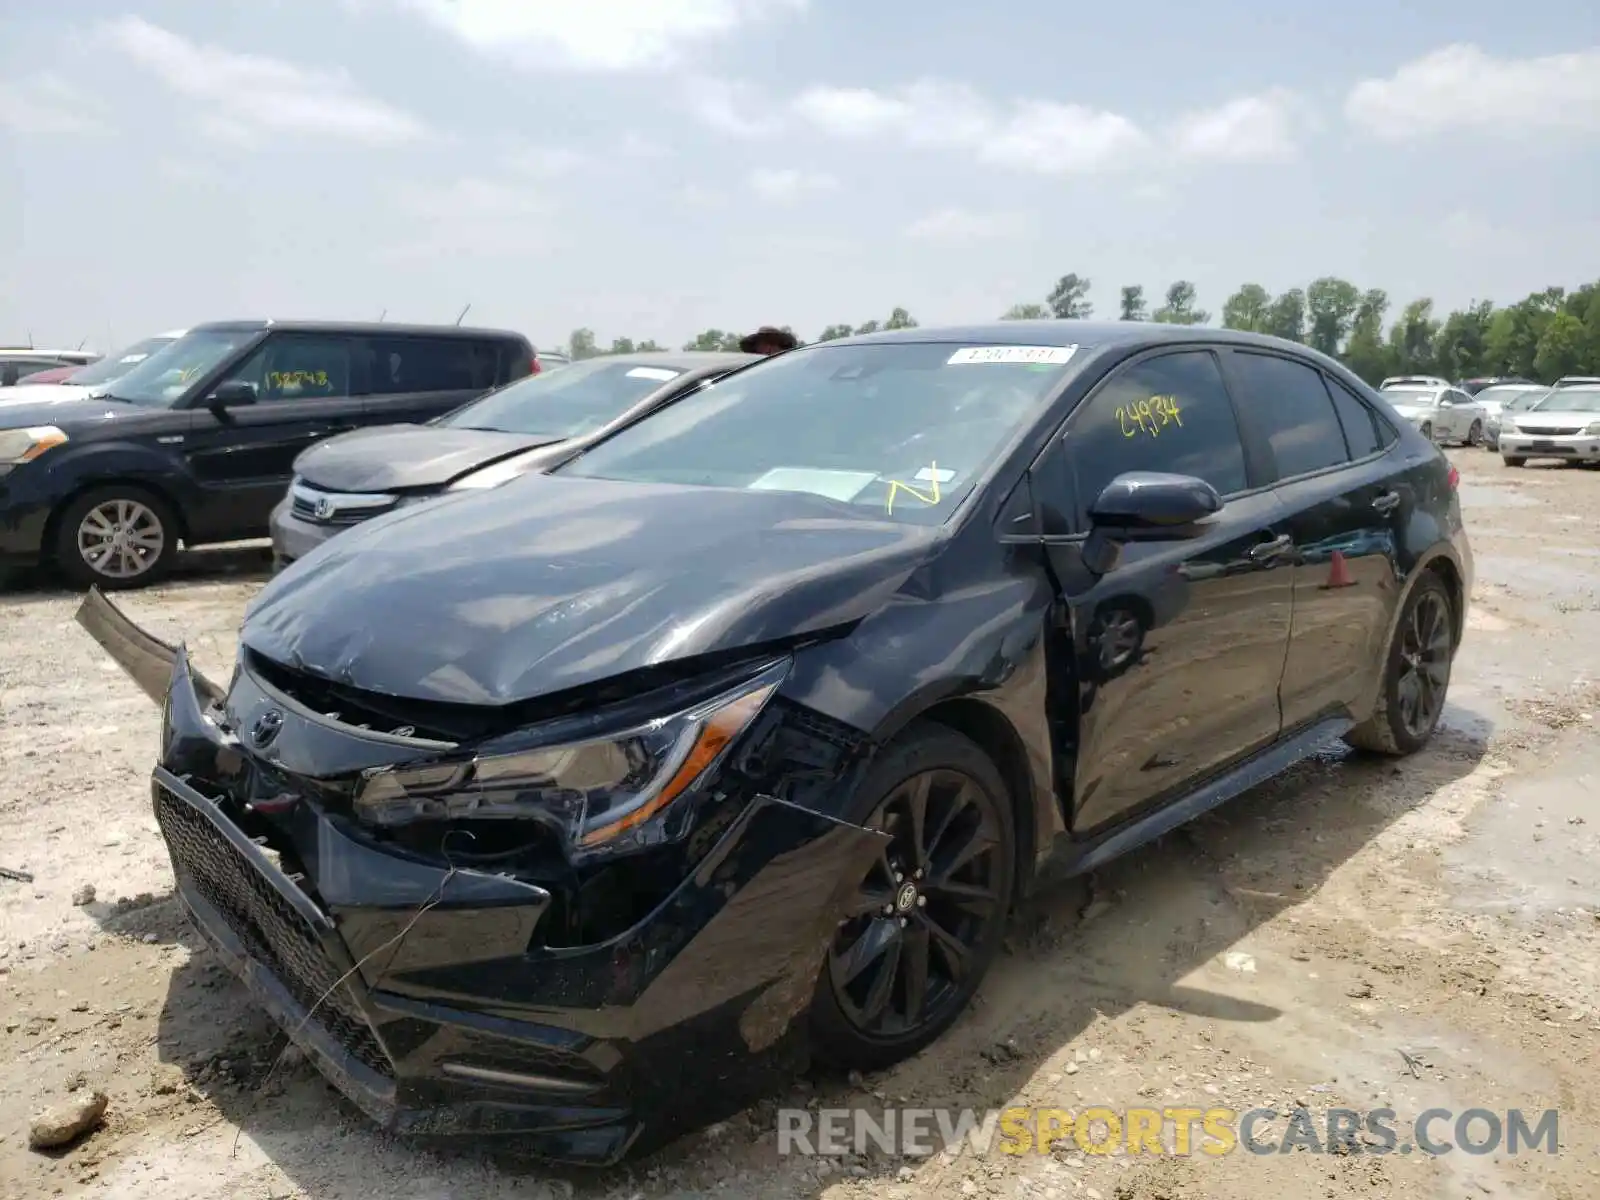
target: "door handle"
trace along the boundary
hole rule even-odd
[[[1386,515],[1394,510],[1401,503],[1401,497],[1397,492],[1391,491],[1379,496],[1372,501],[1372,506],[1378,513]]]
[[[1294,543],[1292,537],[1286,533],[1270,540],[1259,543],[1250,549],[1248,556],[1252,561],[1260,563],[1268,562],[1283,556],[1293,548]]]

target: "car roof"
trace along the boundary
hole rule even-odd
[[[212,331],[274,331],[368,335],[451,337],[479,337],[509,338],[527,341],[524,335],[508,330],[448,325],[429,325],[386,322],[358,322],[264,319],[242,319],[206,322],[191,327],[187,332]]]
[[[806,347],[855,345],[890,342],[957,343],[1067,347],[1075,345],[1083,349],[1189,343],[1199,341],[1292,350],[1322,358],[1305,345],[1258,333],[1209,327],[1130,321],[1102,321],[1067,319],[1044,319],[1036,320],[1003,320],[978,324],[912,328],[845,337]]]

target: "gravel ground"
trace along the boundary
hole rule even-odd
[[[558,1173],[517,1158],[514,1147],[421,1147],[378,1135],[302,1062],[278,1059],[282,1041],[185,928],[150,808],[147,777],[158,733],[155,709],[71,621],[76,599],[43,582],[14,583],[0,606],[0,867],[28,869],[35,882],[0,881],[0,1198],[405,1197],[411,1200],[728,1195],[785,1198],[1028,1196],[1116,1200],[1384,1196],[1592,1197],[1600,1193],[1594,1048],[1600,1029],[1600,815],[1590,811],[1600,776],[1600,538],[1600,472],[1505,468],[1495,455],[1461,449],[1462,491],[1480,575],[1443,729],[1430,750],[1396,765],[1330,752],[1080,886],[1059,889],[1016,916],[1007,949],[973,1011],[937,1047],[881,1077],[796,1081],[793,1093],[622,1171]],[[775,1111],[776,1106],[1148,1106],[1396,1109],[1401,1130],[1427,1107],[1560,1110],[1561,1154],[1083,1155],[1070,1140],[1030,1155],[778,1156]],[[175,581],[125,600],[131,615],[165,638],[185,639],[205,671],[225,678],[243,605],[262,582],[266,558],[254,547],[189,555]],[[62,1153],[28,1149],[29,1119],[44,1107],[98,1089],[110,1098],[103,1125]]]

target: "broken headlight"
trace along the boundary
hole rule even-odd
[[[785,677],[787,659],[708,699],[665,717],[631,725],[611,735],[538,746],[509,753],[481,753],[471,759],[375,769],[366,772],[354,798],[355,815],[370,824],[389,827],[422,822],[532,821],[550,827],[579,855],[611,847],[625,835],[636,834],[721,763],[732,744],[755,720]]]

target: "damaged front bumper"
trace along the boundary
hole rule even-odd
[[[186,652],[144,633],[98,592],[89,593],[78,621],[163,708],[161,757],[153,778],[153,802],[181,895],[202,935],[290,1036],[346,1096],[387,1129],[418,1134],[517,1134],[530,1152],[559,1161],[606,1165],[736,1112],[783,1082],[804,1061],[806,1012],[840,913],[887,838],[763,794],[751,799],[665,900],[631,928],[599,945],[545,947],[537,935],[552,898],[550,886],[480,870],[441,866],[375,846],[351,820],[302,799],[278,809],[239,801],[255,760],[234,732],[263,702],[258,683],[238,673],[227,694],[191,669]],[[298,739],[334,739],[351,765],[374,751],[383,735],[364,734],[270,695],[280,727],[274,743],[292,749]]]

